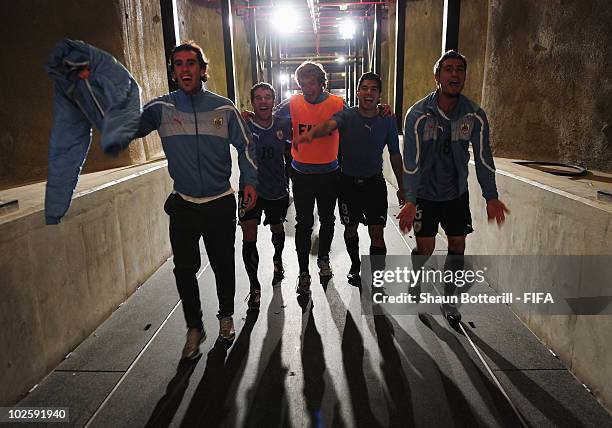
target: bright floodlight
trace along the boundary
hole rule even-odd
[[[271,23],[279,32],[284,33],[288,33],[295,32],[298,27],[298,20],[295,11],[285,4],[284,6],[276,7],[272,15]]]
[[[341,56],[337,57],[335,61],[340,63],[342,64],[346,62],[346,58],[344,56]]]
[[[289,79],[289,77],[285,74],[281,74],[279,79],[281,84],[285,84],[288,83]]]
[[[355,32],[355,25],[352,21],[348,20],[343,20],[340,25],[339,31],[342,39],[352,39]]]

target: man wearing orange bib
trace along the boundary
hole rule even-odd
[[[316,140],[311,144],[298,147],[294,144],[292,150],[291,178],[296,215],[296,249],[300,272],[296,291],[300,294],[309,294],[311,281],[309,270],[309,256],[311,248],[311,237],[314,220],[314,205],[316,201],[320,223],[318,257],[319,276],[322,282],[328,281],[333,276],[329,260],[329,254],[334,231],[335,218],[334,213],[337,195],[339,134],[336,129],[330,135]],[[293,96],[278,106],[275,112],[275,117],[291,119],[294,142],[297,137],[345,108],[343,99],[324,90],[327,82],[327,77],[322,65],[307,60],[296,69],[295,78],[303,93]]]

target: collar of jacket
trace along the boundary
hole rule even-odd
[[[209,92],[204,88],[203,84],[199,91],[193,94],[189,94],[180,89],[176,92],[178,92],[178,96],[184,100],[188,101],[191,99],[197,99],[205,95],[206,92]]]
[[[462,116],[466,113],[473,112],[472,103],[462,94],[459,95],[459,100],[456,107],[456,114],[453,114],[454,117]],[[426,97],[425,102],[425,109],[435,115],[438,110],[438,91],[436,90]]]

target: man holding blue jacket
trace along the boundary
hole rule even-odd
[[[188,330],[186,343],[182,353],[184,359],[193,359],[200,355],[199,344],[206,338],[196,274],[201,266],[199,241],[202,236],[215,278],[219,305],[218,318],[220,323],[219,340],[231,342],[236,337],[233,322],[235,287],[235,258],[234,245],[236,225],[236,200],[229,182],[231,171],[230,144],[237,148],[240,173],[240,189],[244,195],[247,210],[256,205],[257,170],[251,134],[231,101],[203,88],[202,83],[207,80],[207,64],[201,48],[192,41],[187,41],[173,49],[169,66],[180,89],[151,101],[144,108],[137,137],[142,137],[157,129],[168,161],[168,169],[174,183],[174,189],[163,207],[170,218],[170,239],[174,257],[176,283],[181,300]]]

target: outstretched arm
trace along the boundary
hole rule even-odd
[[[134,138],[140,138],[144,137],[153,131],[158,129],[161,123],[162,107],[163,102],[158,100],[153,100],[145,105],[142,113],[140,117],[139,126],[138,130]]]
[[[313,139],[318,138],[324,137],[332,132],[337,129],[338,125],[337,121],[331,119],[317,125],[311,129],[307,132],[300,135],[294,140],[298,146],[298,148],[300,144],[307,144],[311,143]]]

